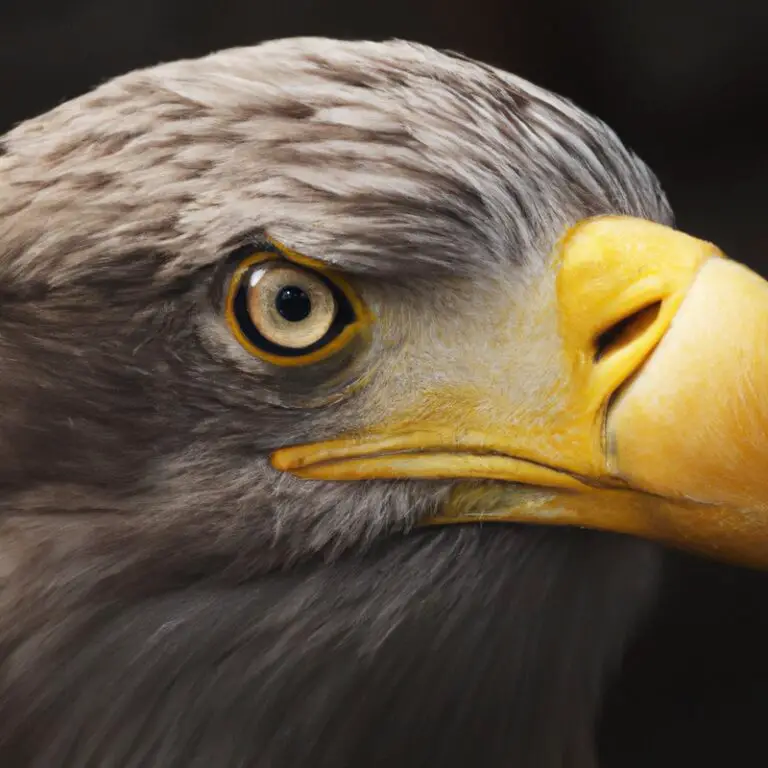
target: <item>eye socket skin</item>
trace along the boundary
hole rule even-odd
[[[356,294],[341,277],[314,261],[282,249],[255,252],[244,258],[237,266],[229,284],[225,310],[227,322],[234,336],[248,352],[265,361],[278,366],[303,366],[322,361],[343,349],[368,324],[369,314]]]

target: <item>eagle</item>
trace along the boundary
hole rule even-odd
[[[5,768],[312,768],[440,766],[590,768],[596,765],[595,732],[607,684],[659,594],[665,553],[670,547],[753,568],[768,566],[768,354],[768,283],[712,245],[675,229],[671,208],[654,174],[605,124],[552,93],[488,65],[416,44],[295,37],[133,71],[12,129],[0,142],[0,762]]]

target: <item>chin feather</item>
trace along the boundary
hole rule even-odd
[[[121,573],[118,599],[108,557],[79,570],[79,585],[68,584],[69,618],[38,632],[26,631],[23,646],[1,649],[12,658],[0,708],[0,764],[11,766],[157,766],[177,768],[240,766],[338,768],[342,766],[514,766],[518,768],[580,768],[594,765],[593,737],[601,693],[627,639],[656,592],[660,553],[652,544],[579,530],[458,526],[390,538],[368,551],[241,581],[209,580],[198,574]]]

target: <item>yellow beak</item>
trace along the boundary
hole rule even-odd
[[[438,412],[418,429],[392,426],[323,443],[279,449],[272,456],[273,466],[303,477],[342,480],[381,477],[462,478],[474,481],[458,484],[441,514],[428,522],[436,524],[475,521],[529,522],[594,527],[650,538],[749,566],[768,566],[768,282],[726,258],[713,246],[660,225],[620,216],[583,221],[565,236],[554,255],[557,324],[563,352],[562,395],[554,406],[524,423],[490,424],[481,417],[463,416],[460,427]]]

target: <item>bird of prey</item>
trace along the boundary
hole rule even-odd
[[[314,38],[276,41],[133,72],[17,127],[0,140],[0,570],[0,764],[5,768],[314,768],[440,766],[587,768],[596,765],[594,733],[604,690],[628,640],[655,600],[666,546],[758,568],[768,564],[767,370],[768,284],[711,245],[674,229],[671,210],[655,176],[603,123],[547,91],[484,64],[407,42],[343,42]]]

